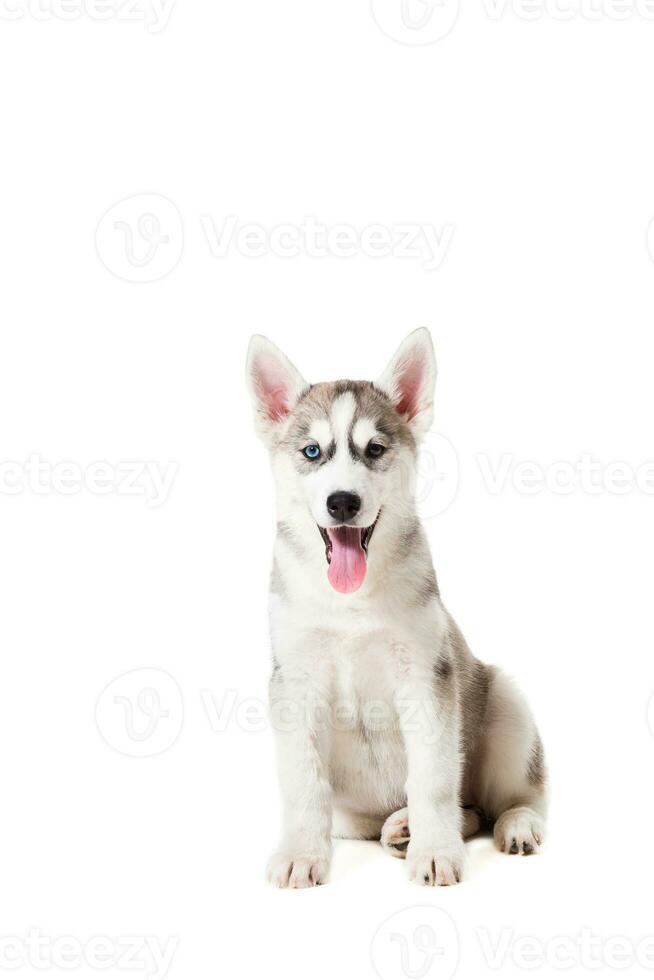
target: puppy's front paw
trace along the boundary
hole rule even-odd
[[[462,842],[455,842],[450,845],[427,847],[415,847],[410,842],[407,854],[407,868],[409,879],[419,885],[432,886],[444,886],[453,885],[461,881],[463,876],[465,855]]]
[[[315,855],[295,854],[284,852],[277,852],[270,859],[267,870],[268,881],[275,886],[281,888],[306,888],[322,884],[326,879],[329,868],[329,860],[326,856]]]

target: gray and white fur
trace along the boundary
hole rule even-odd
[[[490,824],[499,849],[510,854],[536,854],[544,839],[546,780],[542,743],[525,700],[502,671],[476,660],[441,600],[426,536],[415,511],[416,448],[432,422],[436,365],[429,331],[420,328],[407,337],[378,381],[307,384],[282,352],[262,336],[251,338],[246,370],[258,432],[269,449],[277,494],[277,525],[270,597],[273,668],[270,693],[284,811],[282,838],[267,870],[270,881],[279,887],[307,887],[326,881],[334,838],[379,839],[386,852],[405,859],[410,879],[426,886],[458,883],[464,871],[464,839]]]

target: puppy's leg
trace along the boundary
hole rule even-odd
[[[302,888],[322,884],[327,876],[331,855],[331,792],[327,769],[329,742],[328,738],[329,728],[325,715],[325,704],[305,680],[286,681],[282,668],[276,668],[271,683],[271,706],[276,739],[279,771],[284,810],[282,839],[268,866],[268,880],[278,887]]]
[[[410,832],[408,808],[405,807],[390,815],[384,823],[381,833],[381,843],[384,850],[393,857],[405,858],[410,838]],[[483,819],[478,809],[473,807],[462,807],[462,836],[464,840],[476,834],[483,827]]]
[[[478,808],[473,806],[462,806],[462,812],[463,820],[462,835],[465,840],[472,837],[485,827],[485,822],[484,816]]]
[[[529,709],[524,699],[507,677],[499,671],[494,671],[489,693],[487,723],[480,779],[480,799],[482,807],[495,821],[494,838],[499,849],[509,854],[532,854],[537,852],[545,837],[545,820],[547,805],[546,774],[542,744]]]
[[[332,836],[335,838],[357,840],[379,840],[383,823],[383,818],[357,813],[353,811],[341,808],[335,808],[333,815]]]
[[[452,671],[439,683],[435,684],[433,671],[421,671],[417,665],[398,690],[396,702],[407,755],[408,775],[406,787],[411,830],[407,853],[407,869],[410,879],[421,885],[450,885],[460,881],[463,872],[464,857],[459,800],[461,773],[458,712],[454,679]]]
[[[389,816],[383,826],[380,837],[382,848],[393,857],[405,858],[410,838],[408,819],[408,808],[404,807]]]

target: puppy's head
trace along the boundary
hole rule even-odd
[[[250,342],[247,361],[247,380],[254,405],[257,430],[272,454],[277,486],[285,514],[299,506],[317,527],[316,546],[324,542],[329,583],[340,593],[355,592],[365,579],[369,547],[378,521],[387,525],[413,513],[416,444],[432,423],[436,366],[430,334],[424,327],[408,335],[377,382],[343,381],[308,384],[284,354],[267,339],[256,334]]]

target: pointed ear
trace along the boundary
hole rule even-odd
[[[255,425],[260,435],[266,440],[272,438],[276,430],[294,408],[301,394],[308,386],[297,370],[284,354],[268,339],[260,335],[255,335],[251,338],[248,350],[246,368],[246,379],[255,410]]]
[[[414,433],[419,436],[427,432],[433,419],[433,401],[436,376],[436,361],[430,333],[426,328],[420,328],[415,330],[405,338],[382,375],[375,385],[387,394],[394,403],[399,414],[405,417]]]

